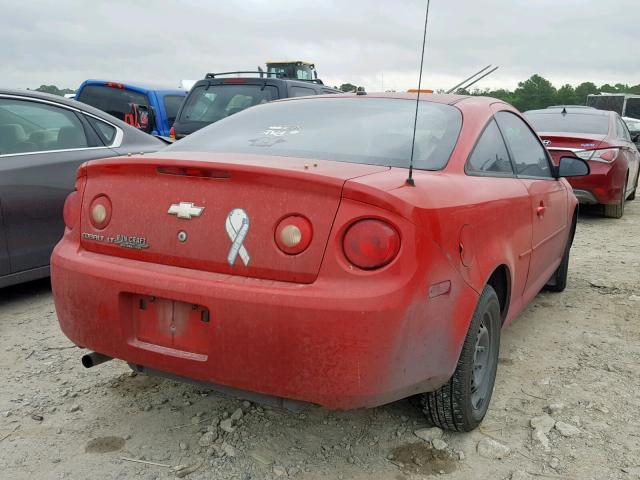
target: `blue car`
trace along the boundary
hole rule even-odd
[[[155,136],[168,138],[170,130],[175,120],[178,111],[188,92],[183,89],[166,87],[137,83],[123,83],[101,80],[85,80],[76,92],[75,99],[99,109],[137,128]]]

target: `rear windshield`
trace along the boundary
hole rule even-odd
[[[167,151],[185,151],[242,153],[322,159],[385,166],[408,167],[410,159],[415,110],[414,100],[362,98],[315,98],[271,103],[257,107],[207,127],[166,148]],[[446,105],[421,101],[417,125],[414,164],[417,169],[438,170],[446,165],[456,143],[462,124],[462,115],[457,108]]]
[[[223,84],[207,86],[202,85],[193,89],[188,96],[180,116],[180,122],[201,122],[212,123],[232,115],[249,107],[267,102],[278,98],[278,91],[276,87],[263,85],[246,85]]]
[[[92,85],[88,85],[83,88],[76,100],[83,102],[110,114],[119,119],[125,122],[125,115],[131,114],[131,103],[149,108],[149,101],[145,94],[126,89],[114,88],[106,86]]]
[[[555,112],[553,113],[525,113],[525,117],[531,124],[537,132],[552,132],[577,133],[607,135],[609,130],[609,115],[597,114],[570,113],[564,114]]]
[[[165,110],[167,115],[168,123],[169,127],[171,127],[175,121],[178,111],[185,97],[176,95],[165,95],[163,99]]]
[[[605,110],[614,111],[621,115],[623,114],[624,99],[624,95],[589,95],[587,98],[587,106],[590,106],[600,110]]]

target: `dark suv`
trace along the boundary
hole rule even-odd
[[[319,80],[310,81],[287,79],[264,72],[229,72],[220,74],[209,73],[205,78],[194,85],[178,112],[171,134],[176,139],[182,138],[208,125],[254,105],[284,98],[328,94],[337,94],[342,92],[326,86]],[[238,75],[256,75],[244,78]]]

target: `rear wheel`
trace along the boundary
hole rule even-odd
[[[620,200],[617,204],[611,205],[604,205],[604,216],[608,218],[621,218],[624,214],[626,191],[625,193],[626,187],[626,181],[622,188],[622,191]]]
[[[549,280],[545,286],[547,290],[555,292],[561,292],[565,290],[567,284],[570,250],[574,239],[577,220],[576,213],[574,217],[571,230],[560,265]]]
[[[456,431],[471,431],[479,425],[486,414],[494,388],[496,373],[500,339],[501,320],[499,300],[493,288],[488,284],[480,297],[469,328],[456,369],[450,380],[436,391],[423,394],[422,400],[424,412],[432,424],[444,429]]]
[[[640,170],[636,176],[635,186],[633,191],[631,195],[630,195],[628,199],[629,201],[634,200],[635,200],[639,181],[640,179]]]
[[[563,256],[561,262],[559,266],[545,286],[547,290],[555,292],[561,292],[565,290],[567,283],[568,274],[568,270],[570,251],[570,245],[567,245]]]

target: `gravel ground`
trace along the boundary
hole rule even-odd
[[[512,326],[503,332],[497,383],[491,407],[482,427],[468,435],[429,430],[415,401],[411,399],[376,409],[334,413],[313,406],[296,413],[243,402],[173,381],[132,374],[124,362],[113,361],[86,371],[80,364],[81,351],[71,345],[58,328],[48,280],[0,290],[0,479],[164,479],[182,477],[190,479],[372,479],[408,480],[438,476],[449,479],[640,479],[640,243],[640,202],[630,202],[623,220],[604,219],[594,214],[581,214],[571,260],[569,286],[563,294],[541,293]]]

